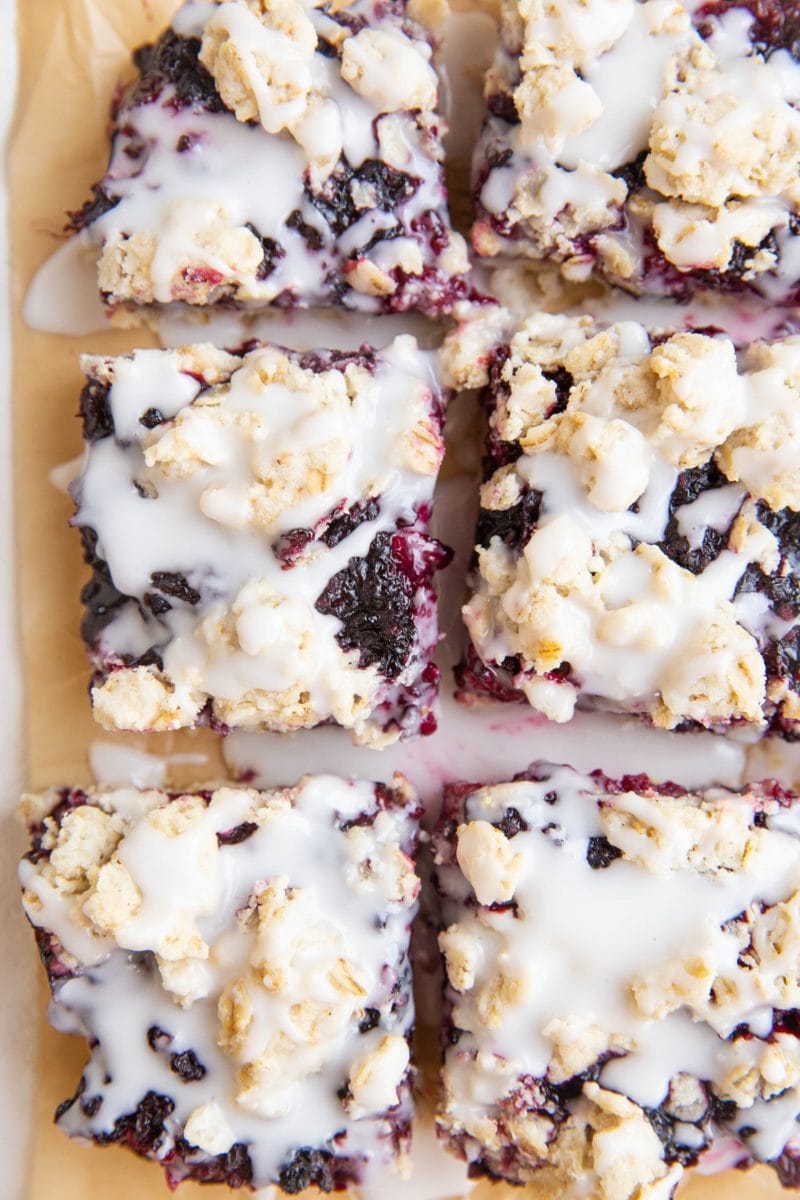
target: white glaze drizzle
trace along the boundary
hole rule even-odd
[[[160,755],[145,752],[130,745],[95,739],[89,745],[88,756],[93,782],[107,788],[115,786],[129,786],[141,789],[159,789],[165,786],[171,765],[182,765],[202,767],[207,763],[207,755],[197,753],[179,753]]]

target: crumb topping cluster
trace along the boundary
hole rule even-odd
[[[325,12],[322,4],[305,5],[297,0],[225,0],[203,25],[199,61],[211,74],[222,101],[240,122],[258,121],[269,134],[288,131],[307,154],[318,180],[325,180],[343,151],[344,132],[341,111],[330,94],[330,81],[313,71],[319,34],[315,18],[324,32],[332,35],[331,45],[341,53],[340,73],[345,83],[380,112],[434,109],[438,94],[438,79],[430,61],[431,47],[427,40],[411,37],[396,24],[375,29],[335,23]]]
[[[77,488],[77,523],[89,536],[96,583],[85,596],[89,613],[88,641],[100,676],[93,690],[94,713],[106,728],[167,730],[193,724],[211,702],[213,719],[227,726],[291,730],[334,719],[363,740],[393,739],[402,732],[395,712],[373,719],[373,710],[389,698],[388,687],[414,684],[437,640],[430,578],[440,552],[424,533],[438,467],[443,456],[442,401],[429,356],[406,335],[381,353],[300,355],[266,344],[237,357],[204,345],[171,351],[139,351],[124,359],[85,359],[84,424],[91,448]],[[397,594],[392,652],[382,643],[374,574],[380,567]],[[115,588],[116,603],[108,605],[108,587]]]
[[[603,329],[590,318],[537,315],[501,331],[497,312],[451,335],[445,348],[445,368],[460,385],[489,385],[491,472],[482,488],[474,593],[463,612],[474,647],[483,663],[501,664],[530,703],[553,720],[568,720],[581,694],[647,713],[656,725],[671,728],[688,720],[713,725],[737,719],[764,725],[777,692],[768,680],[763,657],[769,642],[786,638],[797,622],[797,612],[769,599],[768,576],[784,577],[794,569],[775,533],[775,514],[792,515],[800,506],[797,457],[800,339],[791,336],[771,344],[756,342],[738,356],[730,338],[683,331],[654,344],[642,326],[626,321]],[[682,481],[716,472],[714,483],[681,500]],[[798,716],[793,686],[778,698],[787,721]],[[709,530],[717,553],[700,554]]]
[[[278,1166],[302,1145],[325,1146],[336,1133],[343,1154],[363,1149],[358,1132],[350,1145],[347,1130],[371,1120],[368,1136],[375,1139],[388,1112],[408,1107],[409,1053],[407,1038],[414,1018],[404,963],[419,884],[412,861],[417,812],[414,796],[399,776],[392,791],[322,776],[305,778],[296,788],[270,793],[224,786],[208,793],[170,797],[161,792],[95,791],[63,804],[59,792],[28,798],[26,816],[36,832],[36,851],[22,867],[25,909],[34,925],[54,939],[62,976],[54,975],[55,1003],[97,1039],[81,1092],[65,1118],[73,1133],[109,1134],[151,1090],[173,1101],[171,1132],[207,1155],[227,1154],[236,1142],[246,1142],[255,1168],[254,1182],[274,1182]],[[198,1064],[183,1087],[174,1074],[175,1053]],[[118,1019],[105,1008],[122,987],[126,998]],[[172,1077],[159,1054],[167,1045],[172,1056]],[[86,1097],[98,1097],[87,1111]]]
[[[738,1140],[740,1162],[776,1159],[793,1136],[800,1105],[800,1061],[796,1037],[783,1019],[796,1005],[792,966],[800,950],[794,913],[800,876],[797,816],[785,801],[761,786],[739,794],[719,789],[697,794],[583,777],[567,768],[538,767],[530,779],[476,790],[461,784],[452,790],[435,842],[444,909],[440,945],[445,958],[450,1030],[440,1128],[476,1170],[530,1186],[535,1197],[601,1195],[611,1200],[670,1197],[684,1171],[723,1138]]]

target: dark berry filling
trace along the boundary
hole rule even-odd
[[[107,563],[97,555],[97,536],[94,530],[84,526],[80,531],[83,547],[84,560],[92,570],[92,576],[82,589],[80,598],[85,609],[81,624],[81,633],[86,645],[93,649],[103,631],[127,604],[132,603],[131,598],[120,592],[113,583]]]
[[[334,547],[347,537],[364,522],[375,520],[379,514],[380,507],[377,499],[373,497],[365,501],[356,503],[333,518],[324,530],[318,537],[329,548]]]
[[[372,497],[364,501],[357,501],[349,508],[344,508],[341,504],[323,519],[315,529],[295,529],[283,534],[273,548],[283,567],[288,569],[294,566],[305,554],[311,544],[316,541],[330,548],[334,547],[350,535],[362,524],[376,519],[380,511],[380,504],[377,497]]]
[[[296,1194],[313,1185],[325,1192],[331,1192],[336,1186],[336,1162],[331,1152],[326,1150],[304,1148],[297,1151],[290,1160],[279,1170],[278,1184],[288,1194]]]
[[[504,660],[502,664],[485,664],[479,657],[473,644],[468,642],[465,649],[463,662],[455,668],[455,676],[458,698],[464,699],[471,695],[483,695],[498,701],[506,703],[520,702],[524,700],[524,694],[514,686],[513,679],[521,669],[521,661],[518,656]]]
[[[352,194],[354,185],[366,185],[373,194],[376,209],[387,212],[394,211],[418,189],[420,180],[398,171],[379,160],[369,158],[359,168],[353,168],[344,160],[326,181],[320,191],[314,192],[306,185],[307,198],[321,214],[337,238],[364,215],[364,210],[357,207]]]
[[[787,508],[776,512],[761,500],[757,504],[758,519],[776,538],[780,552],[779,566],[771,574],[765,574],[757,564],[750,564],[740,582],[736,593],[756,591],[767,596],[777,616],[783,620],[792,620],[800,614],[800,515]]]
[[[76,972],[67,966],[63,960],[63,949],[56,937],[35,925],[34,932],[38,951],[43,965],[46,971],[51,989],[55,990],[57,985],[75,976]]]
[[[759,500],[757,507],[759,520],[771,531],[777,540],[780,553],[779,566],[767,575],[758,564],[750,564],[739,582],[736,595],[753,592],[765,595],[778,619],[789,621],[796,619],[800,612],[800,515],[788,509],[775,512]],[[771,638],[762,648],[768,679],[785,680],[794,691],[800,684],[800,627],[795,626],[781,636]],[[794,740],[799,736],[795,722],[787,722],[778,714],[774,721],[774,728],[784,736]]]
[[[194,606],[200,602],[201,593],[191,586],[183,574],[176,572],[170,572],[158,571],[151,574],[151,584],[158,591],[170,597]]]
[[[316,228],[305,221],[300,210],[295,210],[286,221],[287,227],[298,233],[306,242],[310,250],[315,251],[321,250],[324,244],[322,235]]]
[[[622,857],[622,850],[610,843],[604,835],[589,837],[586,856],[587,863],[593,869],[606,869],[617,859]]]
[[[337,370],[344,373],[349,365],[359,367],[373,374],[377,365],[376,352],[367,345],[363,345],[358,351],[349,351],[331,350],[321,353],[317,351],[305,351],[298,354],[297,360],[301,368],[319,373],[328,370]]]
[[[193,1050],[187,1050],[180,1053],[173,1053],[170,1057],[170,1069],[186,1083],[199,1081],[207,1074],[206,1067],[201,1063]]]
[[[175,1107],[174,1101],[169,1097],[150,1091],[145,1096],[134,1112],[118,1119],[114,1124],[113,1132],[109,1134],[101,1133],[94,1135],[98,1144],[124,1144],[142,1156],[151,1156],[160,1148],[165,1135],[165,1124]]]
[[[246,227],[258,240],[262,246],[263,254],[262,260],[256,272],[256,278],[263,281],[272,274],[279,260],[285,257],[285,251],[273,238],[262,236],[259,231],[249,222]]]
[[[378,1009],[372,1008],[365,1008],[364,1015],[359,1024],[358,1028],[360,1033],[365,1034],[378,1026],[380,1022],[380,1013]]]
[[[139,419],[139,423],[146,429],[151,430],[157,427],[164,422],[165,418],[159,409],[150,406]]]
[[[748,247],[739,242],[734,242],[730,262],[723,268],[679,268],[668,260],[659,248],[653,231],[648,228],[643,231],[644,259],[641,273],[651,292],[655,290],[679,302],[688,301],[700,288],[735,295],[754,290],[756,282],[744,278],[754,257],[762,249],[776,255],[777,243],[774,232],[770,231],[758,246]]]
[[[536,490],[526,489],[518,502],[508,509],[496,510],[481,509],[479,513],[476,536],[476,545],[487,549],[494,538],[498,538],[513,551],[521,551],[530,539],[538,521],[542,497],[542,493]]]
[[[274,545],[273,550],[284,568],[288,569],[296,565],[297,561],[302,558],[308,548],[315,540],[314,530],[297,528],[284,533]]]
[[[487,103],[488,110],[491,114],[512,126],[520,124],[520,118],[514,100],[513,93],[505,91],[492,93],[488,98]]]
[[[694,1165],[702,1152],[708,1144],[708,1140],[704,1140],[700,1145],[693,1148],[680,1141],[676,1133],[676,1119],[672,1116],[662,1106],[658,1108],[644,1108],[644,1113],[663,1146],[663,1156],[666,1162],[670,1164],[677,1162],[686,1167]],[[702,1125],[692,1122],[693,1127],[702,1129]]]
[[[786,1189],[800,1189],[800,1158],[793,1151],[785,1150],[777,1159],[773,1160],[771,1164],[776,1172],[781,1183]]]
[[[513,807],[509,807],[504,810],[502,819],[498,824],[498,828],[502,831],[506,838],[511,839],[521,832],[527,831],[529,827],[517,809]]]
[[[153,103],[169,85],[175,92],[169,103],[176,109],[189,106],[213,112],[222,112],[225,107],[216,89],[212,76],[199,61],[200,39],[183,37],[169,29],[155,44],[142,46],[134,52],[133,60],[141,75],[132,90],[128,101],[130,105]]]
[[[225,1184],[230,1188],[248,1187],[252,1181],[253,1169],[247,1146],[241,1143],[236,1143],[225,1153],[211,1158],[197,1159],[197,1151],[183,1137],[177,1137],[175,1154],[180,1157],[180,1166],[171,1158],[166,1165],[167,1176],[171,1186],[188,1179],[201,1183],[218,1183]]]
[[[649,150],[644,150],[637,155],[635,159],[615,169],[611,174],[624,182],[629,192],[645,187],[646,183],[644,171],[644,166]]]
[[[377,535],[365,557],[350,559],[348,565],[331,579],[316,603],[318,612],[337,617],[344,627],[337,633],[337,640],[344,651],[358,650],[360,668],[377,665],[382,674],[391,678],[401,673],[410,656],[416,634],[414,594],[421,581],[420,570],[427,579],[441,562],[442,548],[439,543],[420,534],[414,535],[428,547],[430,562],[419,564],[410,544],[411,535],[404,532],[393,534],[384,532]]]
[[[597,783],[599,787],[610,795],[620,794],[626,792],[635,792],[646,796],[659,795],[677,798],[685,794],[685,789],[680,785],[670,781],[656,783],[647,775],[642,773],[625,775],[615,778],[607,776],[602,771],[594,771],[591,776]]]
[[[66,226],[67,232],[78,233],[115,207],[119,202],[119,198],[109,195],[102,183],[91,185],[92,196],[77,210],[67,213],[68,220]]]
[[[796,0],[715,0],[695,11],[693,21],[703,36],[709,36],[712,27],[708,21],[710,17],[721,17],[733,9],[744,8],[753,14],[754,20],[750,30],[750,38],[755,50],[766,58],[776,51],[782,49],[788,50],[794,59],[800,59],[800,3]]]
[[[258,826],[255,822],[244,822],[232,829],[221,833],[217,833],[217,841],[220,846],[225,845],[235,845],[240,844],[257,832]]]
[[[669,518],[664,537],[659,547],[666,555],[680,566],[696,574],[700,574],[717,558],[728,542],[729,528],[721,531],[708,527],[704,530],[702,543],[693,549],[686,538],[680,534],[678,526],[678,510],[698,499],[701,494],[727,485],[729,481],[723,475],[712,459],[700,466],[684,472],[679,476],[669,502]]]
[[[84,438],[92,444],[114,434],[114,425],[109,402],[110,384],[102,383],[95,379],[89,379],[81,392],[79,404],[79,415],[82,419]]]

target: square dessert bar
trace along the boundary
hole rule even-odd
[[[445,350],[446,369],[464,385],[484,386],[490,426],[469,601],[463,613],[471,641],[460,674],[461,696],[524,700],[553,721],[568,721],[576,705],[637,714],[663,728],[705,727],[718,731],[734,725],[798,736],[800,719],[800,337],[753,343],[739,354],[728,335],[688,330],[653,339],[639,323],[598,324],[590,317],[536,315],[517,324],[500,309],[454,331]]]
[[[797,798],[768,783],[739,792],[718,788],[695,794],[639,776],[615,780],[539,763],[516,782],[486,787],[467,784],[450,786],[434,840],[443,911],[440,944],[446,967],[443,1095],[438,1116],[440,1136],[470,1165],[470,1173],[527,1184],[535,1200],[572,1200],[593,1195],[608,1200],[668,1200],[687,1168],[698,1163],[703,1173],[768,1162],[787,1186],[800,1186],[800,1068],[798,960],[800,953],[800,809]]]
[[[80,401],[88,454],[73,490],[85,553],[94,575],[82,594],[86,610],[82,630],[95,672],[92,695],[95,716],[106,729],[169,730],[207,722],[223,733],[229,728],[287,731],[333,721],[351,730],[356,741],[378,744],[434,731],[439,672],[432,660],[439,635],[432,575],[449,553],[426,533],[436,475],[444,450],[442,436],[443,402],[430,353],[419,350],[413,337],[400,336],[384,351],[298,353],[258,342],[236,355],[203,345],[83,360],[88,380]]]
[[[24,906],[34,930],[53,994],[50,1018],[59,1030],[85,1035],[92,1051],[75,1095],[59,1107],[55,1120],[68,1135],[104,1145],[118,1143],[164,1166],[171,1187],[185,1179],[256,1188],[274,1183],[293,1194],[314,1183],[324,1191],[341,1190],[383,1168],[402,1169],[409,1143],[412,1108],[409,1047],[414,1017],[408,949],[419,884],[413,864],[421,808],[401,775],[391,787],[316,775],[291,788],[266,792],[230,787],[184,794],[126,789],[53,789],[22,803],[34,847],[20,866]]]
[[[465,240],[450,229],[442,159],[443,119],[437,115],[438,81],[432,62],[432,35],[413,18],[414,2],[403,0],[229,0],[183,5],[158,43],[136,51],[139,79],[114,103],[111,163],[86,205],[70,219],[99,250],[98,286],[111,310],[181,301],[195,305],[230,304],[240,307],[338,305],[364,312],[394,312],[417,309],[434,316],[447,311],[468,292]]]
[[[686,297],[700,285],[730,291],[754,288],[774,300],[794,301],[800,293],[800,7],[794,0],[583,0],[504,0],[499,47],[485,87],[488,112],[475,159],[474,192],[477,215],[472,240],[479,255],[519,255],[557,263],[568,278],[583,279],[593,270],[631,291]]]

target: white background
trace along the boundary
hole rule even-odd
[[[25,841],[14,812],[22,778],[23,749],[21,742],[21,688],[15,608],[15,556],[13,518],[13,457],[11,447],[11,420],[10,251],[7,227],[7,202],[5,145],[12,118],[17,74],[14,0],[0,0],[0,140],[4,148],[0,178],[0,443],[0,567],[3,576],[0,591],[0,1195],[3,1200],[15,1200],[23,1195],[25,1163],[30,1129],[35,1019],[39,1006],[30,1002],[36,986],[28,934],[19,903],[15,869]]]

